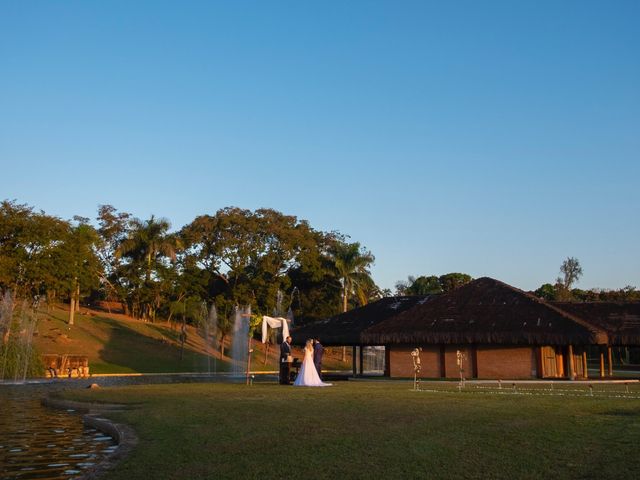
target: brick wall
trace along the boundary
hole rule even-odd
[[[463,366],[464,371],[463,374],[466,379],[474,378],[473,360],[474,361],[472,349],[465,346],[445,346],[445,374],[446,378],[460,378],[460,369],[457,363],[457,350],[461,351],[464,355]]]
[[[513,347],[479,346],[475,348],[464,346],[445,346],[445,358],[446,378],[455,379],[459,378],[459,368],[457,364],[457,350],[462,351],[466,357],[463,364],[465,378],[519,379],[536,377],[536,350],[532,347]],[[414,347],[390,346],[388,350],[388,365],[390,377],[412,377],[414,373],[413,362],[410,354]],[[420,376],[424,378],[440,378],[441,374],[440,345],[434,346],[422,346],[423,350],[420,355],[422,370]]]
[[[506,379],[511,379],[536,378],[536,349],[528,346],[518,347],[479,346],[477,350],[478,378]]]
[[[410,354],[414,347],[406,347],[393,346],[387,347],[389,351],[389,367],[391,377],[412,377],[414,374],[413,360]],[[423,351],[420,353],[421,367],[420,377],[424,378],[440,378],[440,350],[438,346],[423,347]]]

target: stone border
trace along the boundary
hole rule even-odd
[[[42,398],[41,404],[50,408],[69,410],[74,410],[83,414],[82,419],[84,424],[96,429],[113,438],[119,447],[111,454],[107,455],[105,459],[75,478],[82,480],[93,480],[103,475],[106,471],[110,470],[129,455],[138,443],[138,438],[134,430],[128,425],[114,422],[100,415],[106,412],[126,409],[124,405],[86,403],[49,397]]]

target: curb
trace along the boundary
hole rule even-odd
[[[128,425],[114,422],[101,415],[107,411],[123,410],[125,406],[113,404],[89,404],[81,402],[45,397],[40,401],[44,406],[55,409],[72,410],[83,413],[82,418],[84,424],[112,437],[118,445],[117,450],[91,468],[85,471],[81,475],[73,478],[84,480],[94,480],[113,468],[130,454],[138,443],[138,438],[134,430]]]

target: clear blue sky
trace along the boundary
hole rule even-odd
[[[376,257],[374,279],[388,289],[408,276],[462,271],[475,277],[488,275],[528,290],[555,279],[566,256],[577,256],[585,271],[578,287],[619,288],[629,284],[640,288],[640,27],[640,2],[634,1],[292,1],[167,2],[163,1],[15,1],[0,2],[0,199],[14,199],[67,219],[76,214],[94,218],[99,204],[110,204],[143,219],[153,214],[169,218],[176,230],[199,215],[227,206],[270,207],[308,220],[315,229],[340,231],[369,248]]]

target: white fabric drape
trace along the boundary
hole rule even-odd
[[[284,340],[289,336],[289,327],[287,319],[282,317],[275,317],[263,316],[262,329],[262,343],[266,343],[268,335],[268,327],[275,328],[282,328],[282,335]]]

